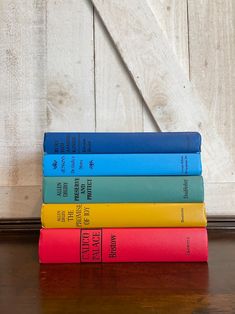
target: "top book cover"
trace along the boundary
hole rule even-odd
[[[44,134],[44,152],[47,154],[117,154],[159,153],[196,153],[201,151],[201,135],[197,132],[157,132],[117,133],[105,133],[91,132],[87,133],[73,132],[48,132]]]

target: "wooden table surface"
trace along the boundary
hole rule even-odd
[[[170,263],[96,264],[68,265],[39,265],[37,253],[38,232],[0,233],[0,314],[11,313],[33,314],[40,313],[121,313],[135,314],[144,313],[195,313],[235,313],[235,231],[209,230],[209,263]]]

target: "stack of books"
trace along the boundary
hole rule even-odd
[[[72,263],[95,262],[155,262],[159,261],[176,262],[180,261],[191,262],[207,261],[208,252],[203,179],[201,175],[202,170],[201,161],[201,135],[196,132],[170,132],[160,133],[46,133],[44,139],[43,176],[43,202],[41,214],[42,226],[39,244],[39,258],[41,263]]]

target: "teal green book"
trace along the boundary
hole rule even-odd
[[[43,199],[44,203],[131,203],[194,203],[200,203],[204,201],[204,195],[203,178],[200,176],[114,176],[105,177],[98,176],[96,177],[44,177],[43,188]]]

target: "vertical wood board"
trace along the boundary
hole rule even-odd
[[[171,47],[165,37],[154,14],[146,1],[131,1],[123,0],[122,2],[115,0],[111,2],[104,2],[100,0],[93,0],[93,2],[111,36],[140,92],[151,111],[162,131],[170,131],[197,130],[201,132],[204,142],[203,150],[204,172],[208,180],[234,181],[234,174],[232,170],[234,166],[234,161],[218,132],[217,125],[210,121],[209,112],[198,96],[195,90],[188,80],[186,73],[183,71]]]
[[[46,124],[46,111],[45,72],[45,43],[46,39],[45,32],[46,27],[45,10],[46,5],[44,0],[32,1],[3,0],[0,6],[0,91],[1,98],[0,107],[0,143],[1,147],[0,164],[0,186],[28,186],[41,184],[41,151],[43,134]],[[1,211],[8,210],[1,207]]]
[[[85,0],[75,1],[77,0],[61,1],[47,0],[47,129],[50,131],[95,131],[94,72],[94,58],[93,35],[93,8],[89,1]]]
[[[231,0],[227,0],[223,1],[217,0],[212,1],[206,0],[195,1],[189,0],[188,4],[189,22],[190,74],[191,78],[204,102],[209,111],[209,118],[212,124],[216,124],[220,135],[228,147],[230,155],[235,156],[235,147],[234,143],[235,131],[235,2]],[[232,169],[235,174],[235,167]]]

